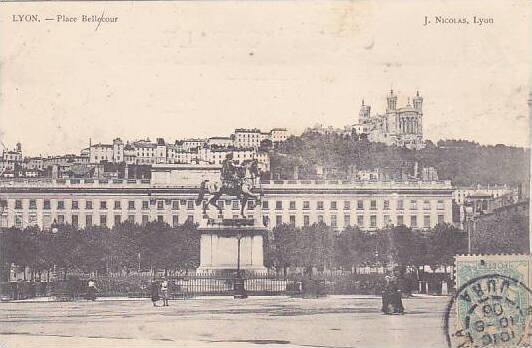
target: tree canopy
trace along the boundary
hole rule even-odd
[[[425,148],[420,150],[411,150],[404,147],[390,146],[380,143],[370,142],[365,138],[354,135],[324,134],[306,132],[299,136],[293,136],[277,146],[271,157],[271,173],[274,178],[292,179],[297,175],[300,179],[316,177],[318,168],[329,169],[328,174],[329,178],[352,178],[354,170],[366,170],[378,168],[391,179],[395,179],[414,174],[413,167],[416,161],[420,167],[432,167],[436,169],[440,179],[451,180],[455,185],[496,184],[522,185],[527,188],[530,176],[530,149],[501,145],[481,145],[474,142],[462,140],[441,140],[434,144],[427,140]]]
[[[381,266],[393,264],[402,267],[427,265],[434,266],[452,265],[456,254],[463,253],[467,246],[467,239],[463,231],[459,230],[448,224],[441,224],[428,231],[414,231],[404,225],[371,232],[363,231],[356,227],[348,227],[342,231],[338,232],[323,224],[316,224],[300,228],[293,225],[284,224],[274,227],[273,232],[274,238],[270,245],[273,266],[286,274],[286,268],[293,266],[309,270],[313,268],[338,268],[349,270],[356,266]]]
[[[186,223],[177,227],[171,227],[167,224],[159,222],[151,222],[143,226],[126,222],[116,225],[113,229],[97,226],[93,226],[83,229],[78,229],[70,225],[60,225],[56,233],[42,232],[36,227],[30,227],[22,230],[14,228],[3,229],[0,233],[1,259],[4,270],[12,264],[31,267],[35,271],[50,271],[54,266],[62,272],[64,278],[73,270],[86,273],[129,272],[141,269],[172,271],[193,269],[199,266],[199,234],[195,224]]]

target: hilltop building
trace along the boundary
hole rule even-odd
[[[417,91],[411,105],[409,97],[407,105],[399,108],[397,106],[397,96],[392,89],[387,97],[387,106],[385,114],[371,114],[371,106],[365,104],[363,99],[359,114],[359,122],[351,127],[358,134],[367,134],[369,141],[380,142],[390,145],[403,146],[413,149],[419,149],[424,147],[422,122],[423,120],[423,99]]]

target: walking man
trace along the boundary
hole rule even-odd
[[[168,282],[165,277],[162,278],[161,287],[161,295],[163,302],[163,306],[169,306],[168,301]]]

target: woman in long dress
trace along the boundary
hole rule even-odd
[[[159,298],[159,286],[158,284],[154,279],[151,284],[151,299],[154,307],[158,306],[157,305],[157,301],[161,298]]]

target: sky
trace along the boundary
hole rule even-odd
[[[424,135],[426,139],[470,139],[481,143],[529,146],[528,99],[529,76],[528,27],[529,4],[525,1],[403,1],[254,1],[92,2],[67,2],[2,4],[0,20],[0,140],[10,149],[20,140],[26,155],[76,153],[90,142],[110,143],[113,138],[133,139],[162,137],[169,141],[183,138],[228,135],[236,128],[261,128],[285,127],[294,135],[317,123],[339,127],[357,122],[361,99],[371,105],[373,114],[385,112],[387,92],[392,88],[399,95],[398,106],[403,106],[418,90],[424,98]],[[36,23],[13,22],[13,14],[36,14],[41,18],[55,18],[59,14],[70,16],[99,15],[103,12],[109,17],[118,17],[118,23],[102,23],[97,29],[94,23],[43,21]],[[459,18],[493,18],[493,24],[455,24],[422,26],[426,16],[431,20],[436,16]]]

